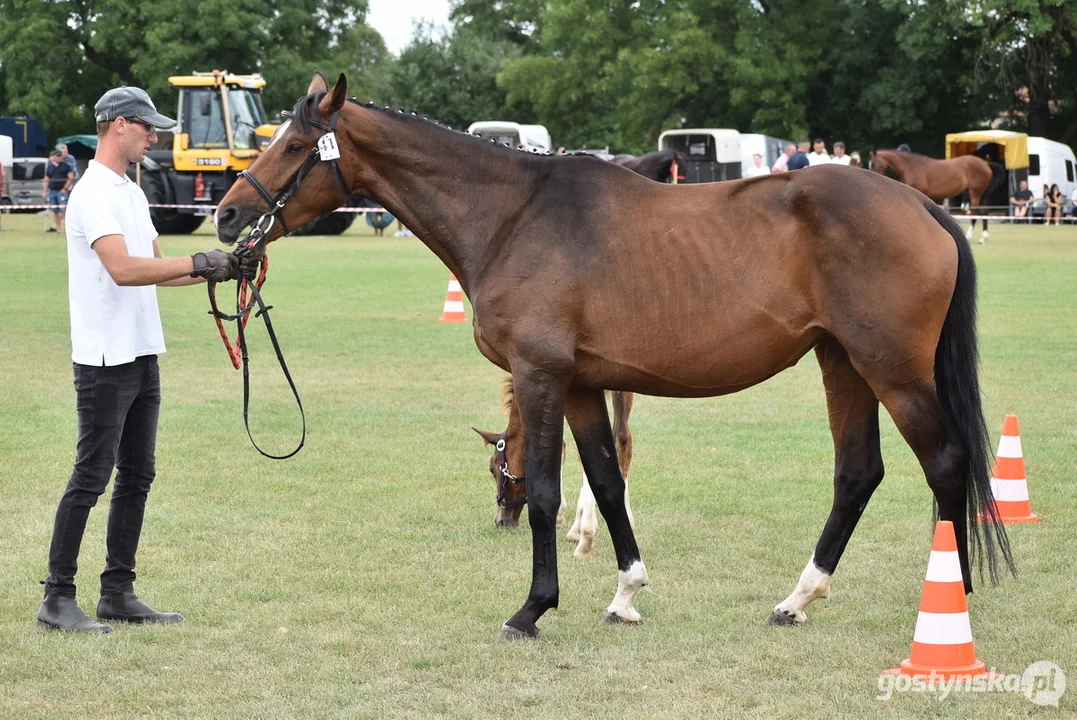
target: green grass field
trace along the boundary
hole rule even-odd
[[[616,566],[603,523],[593,561],[574,561],[568,540],[560,543],[561,608],[544,616],[538,642],[505,644],[495,634],[524,599],[530,579],[530,533],[495,530],[488,456],[470,427],[503,428],[497,405],[500,372],[477,353],[469,325],[439,325],[448,272],[415,238],[373,238],[362,220],[343,238],[292,238],[276,244],[265,296],[309,416],[308,444],[295,459],[277,463],[257,456],[242,430],[241,379],[224,354],[201,287],[159,289],[168,353],[161,358],[164,392],[156,480],[139,555],[139,593],[159,609],[183,611],[189,621],[177,627],[120,626],[108,637],[72,637],[35,628],[53,514],[73,461],[75,426],[63,237],[43,234],[39,216],[5,216],[0,234],[0,352],[3,394],[0,435],[0,718],[202,717],[206,718],[557,717],[992,717],[1054,714],[1016,694],[904,695],[878,701],[878,673],[908,657],[931,540],[931,496],[915,459],[884,413],[882,442],[887,471],[833,581],[831,600],[813,603],[803,628],[774,628],[764,622],[772,607],[790,592],[816,541],[831,503],[832,449],[821,382],[813,356],[763,385],[729,397],[701,400],[638,397],[632,421],[636,444],[631,486],[640,543],[654,586],[639,599],[640,628],[597,625],[616,588]],[[1051,660],[1077,681],[1077,596],[1073,569],[1077,518],[1077,228],[995,226],[987,246],[978,246],[983,401],[994,444],[1005,413],[1019,414],[1033,507],[1042,521],[1010,530],[1020,576],[968,598],[978,656],[1001,672],[1020,673],[1033,661]],[[256,439],[271,450],[287,450],[298,437],[299,419],[260,325],[251,344]],[[81,556],[80,601],[92,613],[103,559],[106,501],[92,513]],[[161,238],[165,254],[178,255],[213,246],[215,239],[204,229],[194,236]],[[571,450],[565,489],[574,508],[580,474]],[[1077,714],[1077,686],[1061,697],[1063,715]]]

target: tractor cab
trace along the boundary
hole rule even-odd
[[[179,89],[178,124],[173,141],[173,162],[177,171],[220,170],[240,171],[247,168],[260,151],[268,144],[275,129],[267,120],[260,93],[266,82],[260,75],[238,75],[213,71],[169,78],[170,85]]]

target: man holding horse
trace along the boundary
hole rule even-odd
[[[157,138],[156,130],[174,127],[175,121],[159,113],[144,90],[123,86],[106,92],[95,106],[98,140],[95,158],[69,198],[67,232],[72,353],[78,424],[76,463],[58,506],[49,554],[49,574],[37,620],[44,627],[75,632],[110,633],[111,626],[93,620],[75,603],[77,560],[88,516],[117,468],[108,517],[106,566],[101,576],[101,598],[97,608],[97,619],[162,624],[183,621],[182,614],[157,612],[134,594],[135,560],[148,493],[155,476],[155,447],[161,394],[157,355],[165,350],[155,286],[239,279],[240,259],[220,250],[171,259],[162,255],[144,192],[125,174],[131,162],[140,162]]]

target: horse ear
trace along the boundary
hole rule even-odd
[[[483,438],[484,446],[496,444],[500,437],[499,433],[496,433],[482,430],[472,427],[473,430]]]
[[[342,108],[347,96],[347,82],[344,74],[342,72],[332,89],[328,91],[325,97],[319,105],[319,110],[323,117],[328,117],[337,112]]]
[[[307,91],[307,95],[313,95],[314,93],[328,90],[327,78],[320,72],[316,70]]]

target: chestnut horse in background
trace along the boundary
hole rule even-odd
[[[495,449],[488,466],[495,483],[495,524],[499,527],[516,527],[527,499],[522,423],[514,397],[512,376],[505,376],[501,390],[501,409],[509,414],[509,422],[505,431],[498,433],[473,428],[483,439],[485,445],[492,445]],[[630,523],[635,527],[629,499],[628,476],[633,454],[633,439],[628,423],[634,401],[633,393],[617,391],[606,394],[611,397],[614,410],[613,427],[616,454],[625,485],[624,500]],[[593,544],[598,528],[595,498],[584,471],[574,522],[565,537],[578,543],[574,556],[578,558],[593,557]],[[562,477],[560,482],[561,498],[556,525],[562,526],[565,502]],[[562,476],[565,452],[562,448]]]
[[[939,160],[915,153],[892,150],[880,150],[871,152],[870,169],[882,174],[889,169],[904,183],[918,190],[930,198],[938,202],[957,197],[966,191],[969,196],[969,213],[973,215],[985,195],[989,196],[1005,179],[1005,168],[998,163],[986,161],[974,154],[943,160]],[[979,243],[983,244],[988,237],[988,222],[984,218]],[[965,236],[971,241],[976,222],[974,218]]]
[[[523,435],[532,548],[532,582],[525,602],[500,630],[502,639],[537,638],[539,618],[559,602],[556,525],[563,433],[566,418],[600,511],[607,522],[617,560],[619,586],[602,622],[640,622],[634,603],[649,579],[624,503],[625,491],[604,395],[606,389],[676,397],[704,397],[733,393],[764,381],[814,350],[822,372],[835,455],[831,513],[795,589],[769,616],[776,623],[804,622],[807,604],[829,594],[831,577],[882,475],[879,412],[881,402],[918,459],[942,519],[954,524],[965,591],[972,592],[970,547],[998,580],[1001,559],[1014,570],[1007,537],[991,498],[988,439],[978,383],[975,261],[959,224],[922,193],[878,174],[831,164],[730,182],[675,185],[656,183],[596,157],[531,155],[443,127],[419,117],[348,100],[343,74],[332,87],[317,73],[293,115],[222,200],[215,217],[220,241],[235,244],[250,225],[244,252],[260,252],[270,242],[341,205],[351,193],[377,201],[413,231],[455,274],[472,304],[474,339],[483,356],[511,374]],[[325,278],[343,279],[327,267]]]

